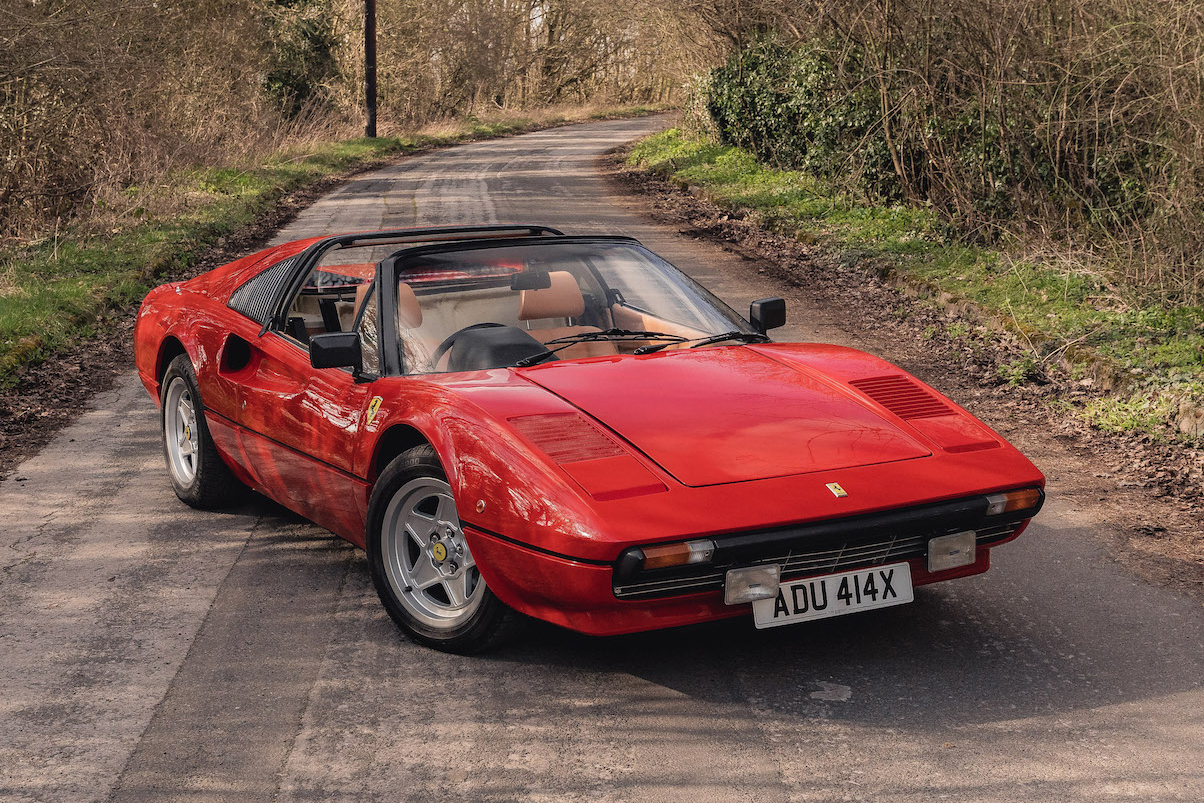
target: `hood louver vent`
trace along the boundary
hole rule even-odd
[[[620,456],[627,454],[621,446],[601,430],[577,413],[550,413],[529,415],[509,418],[510,424],[558,463],[564,464]]]
[[[902,419],[913,419],[943,416],[952,414],[953,410],[947,405],[904,376],[893,375],[851,381],[849,384]]]

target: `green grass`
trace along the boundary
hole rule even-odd
[[[761,166],[748,151],[707,142],[673,128],[637,143],[628,161],[680,184],[700,187],[721,206],[743,210],[764,227],[813,243],[844,262],[868,260],[939,299],[972,302],[997,329],[1009,331],[1030,353],[999,368],[1001,380],[1021,384],[1059,365],[1068,365],[1073,378],[1113,388],[1110,394],[1093,401],[1083,410],[1089,420],[1104,429],[1146,432],[1165,438],[1176,433],[1180,404],[1204,405],[1204,307],[1168,307],[1082,266],[1049,263],[959,243],[949,227],[925,208],[872,206],[809,175]]]
[[[354,139],[309,145],[302,150],[285,151],[238,167],[199,167],[166,175],[152,186],[131,186],[96,207],[87,218],[46,238],[0,250],[0,386],[13,387],[23,369],[88,338],[108,313],[137,302],[161,276],[177,274],[188,268],[205,248],[251,222],[277,202],[282,195],[364,163],[433,146],[511,134],[574,120],[570,114],[536,119],[518,118],[490,121],[470,119],[430,134]],[[579,119],[597,119],[644,114],[660,110],[649,106],[623,109],[587,111]]]

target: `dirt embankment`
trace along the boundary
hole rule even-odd
[[[1201,451],[1139,435],[1115,435],[1092,429],[1070,411],[1068,401],[1093,391],[1067,379],[1010,385],[1001,376],[999,368],[1025,355],[1017,349],[959,333],[973,329],[973,311],[942,305],[895,284],[872,265],[844,262],[788,237],[771,233],[708,201],[644,171],[627,167],[621,154],[613,154],[603,162],[617,192],[637,196],[651,218],[677,227],[682,234],[712,240],[746,257],[825,306],[838,310],[851,331],[872,350],[919,376],[983,418],[1034,460],[1050,478],[1059,495],[1086,509],[1098,509],[1101,518],[1118,526],[1110,540],[1111,554],[1157,582],[1204,597],[1204,489],[1199,478],[1204,461]]]

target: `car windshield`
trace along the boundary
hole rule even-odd
[[[630,241],[571,241],[551,240],[490,247],[472,246],[399,255],[395,269],[397,281],[397,332],[404,373],[423,373],[474,370],[549,361],[635,353],[641,347],[680,348],[721,333],[753,334],[754,330],[739,315],[660,257]]]

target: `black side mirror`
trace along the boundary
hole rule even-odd
[[[783,326],[786,321],[786,307],[785,300],[779,297],[772,297],[755,301],[750,304],[749,320],[757,331],[764,335],[768,330]]]
[[[533,290],[546,289],[551,287],[551,280],[549,272],[540,270],[531,270],[514,274],[511,279],[510,286],[511,290],[519,291],[524,290]]]
[[[309,341],[311,366],[318,369],[351,367],[356,376],[362,371],[362,355],[360,337],[356,332],[337,332],[315,335]]]

